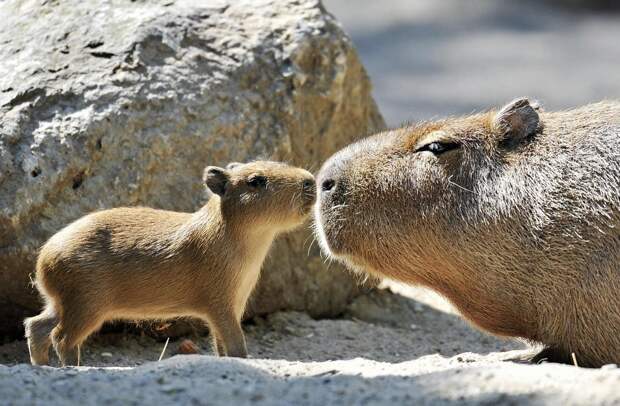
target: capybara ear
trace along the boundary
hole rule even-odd
[[[213,166],[209,166],[205,168],[203,175],[203,180],[207,186],[212,192],[221,196],[225,194],[229,181],[229,174],[227,170],[219,167]]]
[[[532,103],[526,98],[518,98],[505,105],[496,115],[493,120],[493,126],[500,136],[499,140],[501,146],[511,147],[536,133],[539,124],[539,116],[537,111],[539,107],[538,103]]]
[[[226,169],[228,170],[232,170],[239,166],[243,165],[242,163],[238,162],[231,162],[227,164]]]

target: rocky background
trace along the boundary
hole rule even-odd
[[[560,0],[541,1],[537,0],[506,1],[502,0],[391,0],[386,3],[373,0],[356,0],[353,8],[349,0],[324,0],[325,5],[341,22],[346,32],[350,35],[373,82],[375,98],[389,126],[398,126],[404,122],[467,114],[502,105],[515,97],[526,96],[539,100],[547,110],[565,109],[601,100],[620,98],[620,53],[617,39],[620,35],[620,1]],[[600,9],[606,2],[612,9]]]
[[[315,171],[330,154],[354,140],[385,125],[370,95],[370,82],[348,37],[317,1],[206,2],[192,1],[102,1],[12,1],[0,2],[0,18],[7,23],[0,26],[0,238],[0,334],[20,334],[22,317],[33,314],[41,307],[36,292],[29,282],[39,246],[49,237],[70,222],[93,210],[129,205],[141,205],[170,210],[194,211],[204,203],[206,194],[200,177],[205,166],[261,158],[283,160]],[[356,282],[338,266],[325,267],[308,229],[280,238],[267,261],[248,316],[284,309],[304,310],[315,316],[332,316],[341,312],[358,290]]]

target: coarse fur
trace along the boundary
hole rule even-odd
[[[620,163],[620,102],[606,101],[562,112],[544,112],[524,97],[511,102],[501,110],[405,127],[367,138],[340,151],[326,162],[317,177],[320,191],[315,213],[316,232],[325,251],[355,269],[434,289],[451,301],[468,321],[495,335],[521,337],[547,347],[534,360],[570,362],[572,352],[581,366],[600,366],[607,363],[620,363]]]
[[[42,314],[24,320],[32,364],[43,365],[49,362],[49,346],[53,345],[63,365],[79,363],[79,345],[106,321],[115,319],[138,320],[191,316],[203,319],[208,325],[214,339],[214,348],[219,355],[244,357],[248,354],[240,322],[247,301],[258,279],[261,266],[275,235],[299,226],[309,214],[316,195],[313,176],[307,171],[276,162],[258,161],[246,164],[231,164],[226,168],[206,167],[203,179],[213,193],[206,205],[193,214],[143,208],[119,208],[95,212],[81,218],[55,234],[41,249],[36,266],[36,285],[45,302]]]

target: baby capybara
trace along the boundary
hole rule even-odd
[[[313,176],[307,171],[276,162],[259,161],[246,164],[231,164],[227,168],[207,167],[204,172],[204,181],[213,194],[205,206],[193,214],[143,208],[120,208],[96,212],[83,217],[58,232],[41,248],[36,267],[36,285],[46,304],[42,314],[24,320],[32,364],[49,364],[49,346],[53,345],[63,365],[79,363],[79,345],[106,321],[116,319],[139,320],[191,316],[200,318],[208,324],[217,354],[244,358],[247,353],[244,336],[240,323],[247,301],[258,279],[261,266],[275,236],[301,224],[308,215],[315,200],[315,186]]]

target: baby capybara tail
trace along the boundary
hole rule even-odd
[[[25,334],[28,344],[31,362],[34,365],[49,365],[49,349],[52,343],[51,338],[51,332],[59,322],[58,316],[52,306],[48,304],[42,313],[36,316],[24,319]]]

